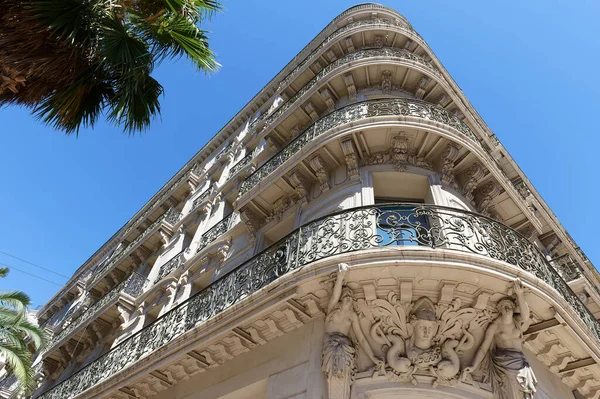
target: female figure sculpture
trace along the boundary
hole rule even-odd
[[[357,353],[357,349],[350,338],[350,332],[352,331],[358,343],[369,357],[380,369],[384,366],[383,361],[375,356],[360,327],[358,316],[354,309],[354,300],[351,289],[342,285],[349,265],[341,263],[338,268],[337,277],[328,306],[325,327],[326,336],[323,348],[323,358],[322,369],[325,373],[329,384],[329,399],[347,399],[349,395],[350,383],[355,370],[355,360]]]
[[[474,357],[472,364],[464,369],[464,373],[471,373],[480,365],[485,356],[489,353],[491,358],[490,369],[494,398],[501,399],[530,399],[535,396],[537,381],[533,372],[522,351],[523,332],[527,330],[531,322],[529,308],[524,299],[523,286],[521,280],[517,279],[514,282],[514,290],[517,300],[516,304],[511,297],[502,298],[497,304],[497,308],[500,314],[487,328],[484,339]],[[518,305],[520,309],[520,314],[516,316],[515,311]]]

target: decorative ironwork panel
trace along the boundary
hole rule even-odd
[[[233,148],[233,141],[229,143],[215,156],[215,161],[218,160],[228,151]]]
[[[230,224],[232,220],[232,214],[229,214],[215,225],[208,230],[201,236],[198,247],[196,251],[199,252],[212,242],[217,238],[229,230]]]
[[[149,280],[145,277],[137,272],[133,272],[127,280],[127,282],[122,292],[131,296],[135,298],[139,296],[143,291],[144,288]]]
[[[536,247],[514,230],[492,219],[473,213],[451,208],[422,204],[395,203],[370,206],[347,210],[318,219],[298,229],[220,278],[204,289],[135,334],[61,383],[41,395],[42,399],[67,399],[79,394],[103,380],[135,363],[164,345],[286,274],[321,259],[340,254],[381,247],[395,246],[400,247],[414,245],[428,248],[460,251],[493,258],[518,267],[540,278],[556,290],[573,308],[597,340],[600,340],[600,324]]]
[[[231,168],[230,175],[231,176],[235,175],[237,173],[250,163],[259,152],[259,148],[257,147],[246,155],[238,162]]]
[[[181,218],[181,214],[176,208],[172,207],[165,213],[164,219],[168,224],[175,225]]]
[[[169,274],[174,270],[182,266],[185,261],[183,252],[176,255],[171,259],[160,267],[159,272],[155,279],[153,284],[155,284],[161,280]]]
[[[575,280],[584,276],[582,270],[576,261],[572,258],[570,254],[568,254],[552,259],[550,262],[553,266],[563,278],[568,282]]]
[[[207,189],[195,199],[194,200],[192,204],[192,210],[196,208],[206,200],[210,195],[213,191],[212,187],[210,187]]]
[[[479,141],[467,125],[455,115],[438,106],[420,100],[404,99],[381,99],[379,100],[371,100],[353,104],[330,113],[309,126],[285,147],[266,162],[243,182],[239,191],[239,196],[243,195],[268,176],[286,161],[298,152],[312,140],[335,127],[372,117],[399,115],[418,117],[441,123],[454,129],[480,146]]]

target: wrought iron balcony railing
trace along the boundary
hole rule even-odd
[[[482,145],[471,130],[459,117],[440,107],[423,101],[410,99],[399,99],[386,99],[370,100],[352,104],[330,113],[309,126],[280,151],[268,160],[242,183],[239,192],[239,196],[243,195],[262,181],[286,161],[299,152],[308,144],[317,137],[338,126],[373,117],[384,116],[412,116],[438,122],[454,129],[477,145]]]
[[[185,261],[184,255],[183,251],[176,255],[160,267],[159,272],[154,280],[154,285],[161,280],[174,270],[180,267]]]
[[[216,224],[208,230],[201,236],[198,247],[195,253],[199,252],[220,236],[229,230],[231,223],[233,219],[231,214],[229,214]]]
[[[213,189],[214,188],[210,187],[207,189],[195,199],[194,200],[192,204],[192,208],[191,208],[190,212],[195,209],[205,201],[213,192]]]
[[[57,345],[64,341],[69,336],[80,329],[93,320],[97,318],[99,314],[117,299],[122,292],[136,298],[142,291],[144,286],[148,280],[134,271],[131,275],[86,309],[77,317],[70,321],[65,322],[60,331],[53,336],[46,350],[46,353],[50,352],[55,349]]]
[[[477,214],[456,209],[431,205],[402,203],[371,206],[347,210],[318,219],[299,228],[212,283],[135,334],[61,383],[41,395],[42,399],[67,399],[81,393],[107,378],[121,371],[234,304],[287,274],[318,260],[341,254],[394,246],[398,248],[413,246],[434,250],[439,249],[464,252],[487,257],[508,263],[536,276],[556,290],[573,308],[600,344],[600,324],[535,246],[517,232],[499,222]]]

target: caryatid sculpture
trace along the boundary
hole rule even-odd
[[[355,370],[355,363],[358,349],[352,341],[349,335],[352,333],[359,345],[380,370],[384,365],[383,361],[375,356],[360,327],[358,316],[354,308],[354,298],[351,290],[343,284],[349,265],[341,263],[338,268],[336,281],[328,305],[325,327],[326,336],[324,340],[322,369],[326,375],[329,387],[329,399],[348,399],[350,394],[350,386]]]
[[[531,324],[529,308],[524,298],[523,286],[521,280],[517,279],[514,282],[514,292],[516,296],[516,304],[511,297],[502,298],[497,304],[497,309],[500,314],[487,328],[483,341],[473,359],[472,364],[464,369],[464,373],[470,373],[479,367],[486,355],[490,353],[490,372],[494,397],[498,399],[530,399],[535,396],[537,381],[533,372],[522,351],[523,334]],[[515,314],[518,305],[521,314]]]

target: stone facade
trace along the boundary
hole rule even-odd
[[[53,334],[52,342],[39,357],[41,384],[34,397],[46,399],[84,398],[229,399],[242,398],[295,399],[474,398],[600,398],[600,283],[594,267],[576,245],[493,134],[488,129],[425,42],[398,12],[379,5],[363,4],[341,13],[121,229],[76,272],[69,282],[38,312],[40,323]]]

